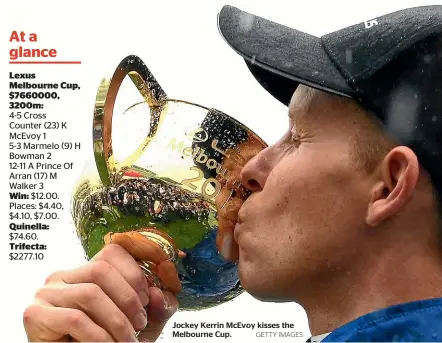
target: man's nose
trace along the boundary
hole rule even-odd
[[[242,184],[246,188],[251,191],[259,191],[263,189],[268,176],[271,170],[271,161],[270,157],[272,148],[268,147],[250,159],[242,169],[240,175],[240,180]]]

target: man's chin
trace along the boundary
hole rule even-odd
[[[245,287],[244,288],[251,296],[260,301],[265,302],[279,303],[292,302],[294,301],[294,299],[285,295],[281,294],[278,293],[278,290],[264,290],[255,288]]]
[[[242,286],[245,291],[255,298],[260,301],[267,302],[289,302],[293,301],[293,299],[284,294],[284,296],[280,290],[274,288],[276,283],[272,282],[270,285],[268,280],[266,281],[260,278],[261,279],[254,279],[240,270],[239,271],[239,278]],[[256,278],[256,274],[253,274],[255,277]]]
[[[256,299],[263,302],[282,303],[289,302],[293,302],[294,300],[290,298],[281,296],[278,296],[274,294],[254,294],[250,293],[250,295],[251,295]]]

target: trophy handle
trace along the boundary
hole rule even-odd
[[[138,56],[131,55],[124,58],[117,67],[111,78],[102,80],[97,93],[94,111],[93,126],[93,143],[96,166],[102,183],[106,186],[110,186],[115,183],[117,177],[125,168],[131,166],[139,157],[150,142],[155,134],[162,119],[161,113],[163,109],[162,102],[167,96],[152,74],[144,63]],[[127,75],[129,76],[149,106],[151,113],[150,131],[134,152],[122,162],[117,162],[114,157],[112,145],[112,121],[115,102],[118,92],[123,80]]]

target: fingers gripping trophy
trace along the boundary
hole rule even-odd
[[[203,309],[221,304],[238,296],[242,291],[237,272],[238,249],[233,239],[233,232],[239,208],[250,194],[241,184],[239,178],[240,172],[245,163],[268,145],[247,127],[220,111],[181,100],[169,98],[147,67],[139,57],[132,55],[123,59],[110,78],[103,79],[98,89],[93,118],[93,139],[94,161],[92,170],[84,173],[75,188],[72,201],[72,211],[77,233],[87,258],[90,259],[106,245],[119,244],[134,257],[151,285],[175,294],[179,302],[179,311]],[[113,127],[115,104],[122,82],[126,77],[130,79],[142,97],[142,101],[131,106],[127,112],[141,107],[147,132],[132,150],[122,158],[117,158],[116,150],[125,148],[125,139],[114,140],[119,128]],[[142,125],[127,120],[122,125]]]

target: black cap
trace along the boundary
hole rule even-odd
[[[442,6],[429,6],[410,8],[385,15],[318,37],[310,35],[242,11],[226,5],[219,14],[218,23],[220,32],[229,45],[244,58],[248,67],[254,76],[267,91],[287,106],[297,86],[302,84],[328,92],[354,99],[367,110],[380,119],[388,133],[401,144],[408,146],[414,150],[420,162],[430,174],[438,192],[442,196]]]

